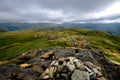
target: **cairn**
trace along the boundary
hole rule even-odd
[[[65,58],[58,58],[58,59],[53,61],[45,71],[40,77],[41,80],[98,80],[98,78],[102,77],[103,80],[102,72],[95,66],[95,65],[90,62],[85,62],[85,63],[79,60],[74,57],[67,57]],[[105,78],[103,79],[105,80]]]

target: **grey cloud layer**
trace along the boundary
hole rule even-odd
[[[57,22],[66,22],[83,21],[83,22],[92,20],[96,20],[96,19],[92,18],[91,14],[94,13],[104,10],[105,8],[113,3],[119,0],[0,0],[0,22],[42,22],[46,21]],[[112,15],[114,16],[106,17],[108,19],[115,19],[119,17],[120,15]],[[100,18],[100,21],[101,20],[106,18]]]

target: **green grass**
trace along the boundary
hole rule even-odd
[[[77,36],[84,35],[86,39],[90,42],[92,47],[94,48],[101,49],[105,52],[106,52],[106,57],[115,61],[120,62],[120,57],[118,56],[113,56],[112,53],[114,53],[118,55],[120,55],[120,37],[119,37],[112,35],[109,34],[103,31],[92,30],[88,29],[76,29],[70,28],[72,29],[58,30],[53,30],[55,31],[47,30],[40,31],[34,30],[30,30],[16,31],[0,33],[0,60],[6,60],[14,58],[19,55],[20,55],[25,52],[30,50],[37,49],[44,49],[55,46],[65,47],[69,47],[72,46],[66,43],[68,42],[64,41],[60,41],[58,40],[66,39],[73,36]],[[50,40],[48,39],[48,35],[53,36],[57,35],[57,38]],[[108,54],[109,51],[109,56]],[[35,37],[36,36],[38,37]],[[18,43],[20,44],[17,44]]]

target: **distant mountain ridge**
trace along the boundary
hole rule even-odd
[[[109,24],[105,23],[64,23],[60,24],[50,23],[0,23],[0,32],[12,31],[19,30],[32,29],[36,28],[39,29],[37,28],[42,29],[53,29],[51,30],[55,29],[59,29],[70,28],[84,28],[98,30],[102,30],[107,32],[111,34],[119,35],[120,37],[120,32],[119,34],[120,30],[120,23],[107,23]]]
[[[50,25],[50,23],[0,23],[0,28],[1,26],[8,29],[8,31],[22,30],[28,29],[41,27],[44,26]]]
[[[119,35],[120,37],[120,32],[119,34],[120,30],[120,23],[82,23],[84,24],[76,23],[65,23],[62,25],[71,27],[76,28],[84,28],[97,30],[101,30],[106,31],[111,34]]]

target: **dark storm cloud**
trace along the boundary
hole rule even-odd
[[[119,1],[117,0],[0,0],[0,22],[82,22],[80,21],[85,22],[99,20],[103,20],[107,18],[108,19],[114,19],[119,18],[116,16],[120,16],[120,15],[101,16],[102,14],[101,12],[100,16],[98,12],[104,11],[107,7],[111,6],[113,3]],[[94,15],[94,14],[98,14],[97,17],[97,19]]]

